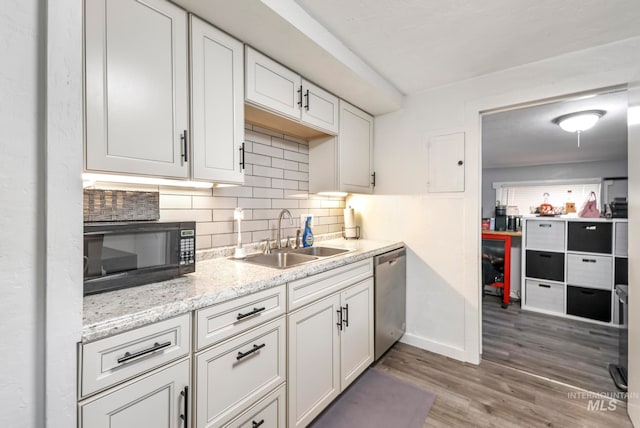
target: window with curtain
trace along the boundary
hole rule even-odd
[[[587,180],[581,183],[574,181],[565,183],[555,182],[542,182],[534,183],[530,182],[516,183],[495,183],[494,186],[496,190],[496,201],[500,201],[500,205],[517,206],[520,215],[530,214],[530,207],[536,207],[543,203],[544,199],[544,192],[549,194],[548,202],[555,207],[563,207],[568,200],[569,191],[571,191],[571,201],[575,203],[578,212],[591,191],[595,192],[600,210],[602,206],[601,195],[602,180]]]

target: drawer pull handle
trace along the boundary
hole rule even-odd
[[[544,224],[539,224],[539,227],[546,228],[551,228],[552,226],[551,224],[543,223]]]
[[[337,310],[336,311],[338,315],[338,321],[336,324],[341,332],[343,329],[343,312],[342,307],[341,307]]]
[[[241,314],[243,313],[238,313],[237,318],[237,320],[241,320],[245,318],[249,317],[265,310],[266,308],[267,307],[256,308],[254,307],[252,311],[247,313]]]
[[[162,343],[155,342],[153,346],[150,348],[140,351],[134,353],[126,352],[123,357],[118,358],[117,361],[120,364],[142,356],[148,354],[153,353],[168,347],[171,346],[171,341],[166,342]]]
[[[542,284],[538,284],[538,286],[544,288],[548,288],[548,289],[552,287],[550,285]]]
[[[583,257],[582,262],[589,263],[595,263],[598,262],[594,259],[584,259]]]
[[[588,226],[587,226],[582,227],[586,230],[597,230],[597,226],[595,225],[590,225]]]
[[[188,401],[188,386],[185,386],[183,390],[180,394],[184,399],[184,413],[180,415],[180,417],[184,422],[184,427],[188,427],[189,426],[188,421],[188,412],[189,408]]]
[[[254,421],[252,421],[252,428],[257,428],[264,424],[265,420],[263,419],[258,422]]]
[[[254,344],[252,349],[243,353],[244,352],[238,352],[236,359],[240,360],[252,354],[265,347],[267,345],[264,343],[260,345],[257,345]]]
[[[539,254],[540,257],[545,258],[550,258],[553,257],[549,254]]]
[[[348,321],[348,312],[349,308],[347,303],[345,307],[343,307],[344,320],[343,318],[343,320],[344,326],[347,327],[349,326]]]
[[[582,290],[581,289],[580,293],[585,295],[589,295],[590,296],[595,295],[595,292]]]

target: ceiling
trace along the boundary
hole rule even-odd
[[[410,94],[422,90],[559,55],[640,35],[640,1],[636,0],[534,0],[394,0],[296,0],[305,10],[352,50],[405,94]]]
[[[482,121],[482,150],[483,168],[494,168],[594,161],[621,160],[627,159],[627,91],[621,91],[601,95],[566,101],[547,104],[484,115]],[[596,109],[605,110],[606,114],[599,120],[593,128],[582,133],[580,147],[577,146],[577,134],[564,131],[551,121],[557,117],[568,113]]]

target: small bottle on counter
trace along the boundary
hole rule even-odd
[[[302,239],[303,247],[310,247],[312,246],[314,242],[314,238],[313,233],[311,229],[311,221],[312,217],[307,217],[306,219],[304,233],[303,231]]]

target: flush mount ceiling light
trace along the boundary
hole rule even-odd
[[[571,113],[560,116],[551,121],[556,124],[565,131],[574,133],[574,132],[578,134],[578,147],[580,147],[580,133],[591,128],[592,128],[601,117],[607,112],[603,110],[590,110]]]

